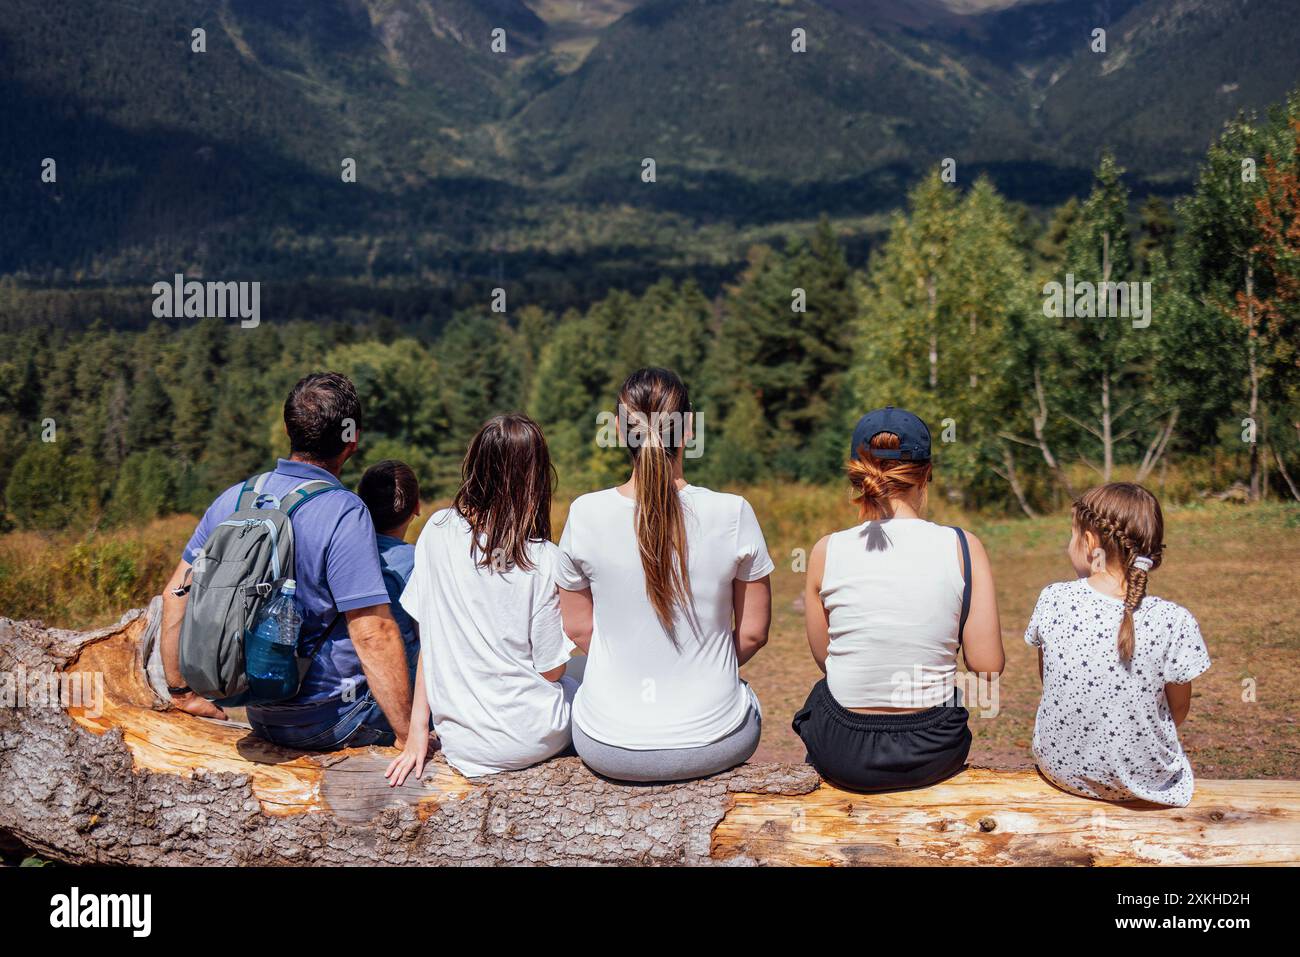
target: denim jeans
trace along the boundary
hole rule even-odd
[[[321,720],[305,724],[265,724],[249,716],[249,723],[256,735],[281,746],[314,751],[330,751],[348,747],[393,746],[396,742],[396,734],[368,687],[364,694],[350,702],[338,699],[335,709],[326,709],[323,704],[319,706],[325,715]],[[417,673],[419,643],[407,646],[408,679],[412,687]]]
[[[301,726],[267,725],[249,719],[255,734],[278,745],[311,751],[328,751],[348,747],[361,747],[370,745],[389,746],[395,744],[395,734],[372,693],[368,690],[354,702],[340,704],[340,713],[323,721]]]

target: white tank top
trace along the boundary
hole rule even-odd
[[[956,530],[919,519],[895,519],[869,522],[830,535],[820,595],[828,613],[830,641],[826,663],[827,686],[837,703],[848,708],[927,708],[945,704],[951,698],[955,684],[958,632],[964,584],[960,569]]]

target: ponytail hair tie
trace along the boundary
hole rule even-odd
[[[1145,572],[1149,572],[1153,567],[1153,561],[1150,557],[1144,556],[1137,556],[1132,561],[1132,566]]]

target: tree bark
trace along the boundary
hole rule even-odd
[[[977,331],[977,318],[974,310],[972,309],[969,314],[970,345],[972,360],[972,368],[969,375],[969,383],[972,390],[978,388],[978,374],[975,370],[974,364],[975,346]]]
[[[930,330],[928,359],[929,363],[929,386],[932,391],[938,388],[938,339],[937,294],[937,277],[932,273],[927,277],[926,284],[927,296],[929,307]]]
[[[1300,502],[1300,492],[1286,467],[1285,463],[1276,447],[1272,447],[1272,453],[1280,474],[1283,478],[1294,498]]]
[[[1066,795],[1032,773],[969,769],[940,785],[912,792],[860,796],[825,785],[807,765],[752,764],[700,781],[666,785],[618,785],[592,775],[577,758],[554,759],[534,768],[469,781],[435,756],[422,779],[391,790],[381,775],[392,749],[358,749],[318,756],[269,746],[235,723],[204,720],[165,709],[155,690],[157,662],[145,653],[150,617],[136,610],[108,629],[78,634],[0,618],[0,670],[27,698],[0,709],[0,826],[43,855],[74,863],[145,865],[554,864],[1196,864],[1295,863],[1300,857],[1300,783],[1283,781],[1199,781],[1195,800],[1186,810],[1107,804]],[[39,701],[37,692],[57,681],[65,703]],[[72,694],[102,682],[102,696]]]
[[[1041,380],[1040,370],[1035,366],[1034,374],[1035,394],[1038,405],[1038,412],[1033,418],[1033,431],[1045,462],[1057,481],[1071,499],[1078,497],[1048,443],[1045,430],[1048,417],[1048,410],[1045,393]]]
[[[1101,438],[1103,450],[1102,482],[1110,483],[1113,468],[1113,453],[1112,424],[1110,408],[1110,369],[1105,369],[1102,374],[1101,387]],[[1108,284],[1112,269],[1110,254],[1110,231],[1102,231],[1103,245],[1102,285]]]
[[[1034,519],[1038,515],[1029,503],[1015,467],[1014,455],[1009,444],[1005,440],[1002,444],[1003,464],[1002,471],[994,468],[994,472],[1007,481],[1019,505],[1026,516]]]
[[[1110,482],[1114,463],[1111,413],[1110,408],[1110,375],[1108,370],[1102,373],[1101,390],[1101,435],[1103,447],[1103,461],[1102,480],[1106,483]]]
[[[1181,410],[1175,407],[1162,427],[1158,428],[1156,433],[1148,447],[1136,475],[1136,481],[1141,484],[1161,461],[1171,438]]]

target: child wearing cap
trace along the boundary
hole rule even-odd
[[[923,519],[932,472],[930,436],[925,424],[912,413],[890,407],[864,415],[854,432],[848,469],[861,524],[821,538],[810,555],[805,598],[806,633],[814,659],[824,673],[792,723],[807,748],[809,761],[830,783],[854,791],[878,791],[923,787],[962,770],[972,739],[956,685],[957,657],[961,650],[969,670],[988,675],[1001,674],[1004,660],[991,566],[976,536]]]

